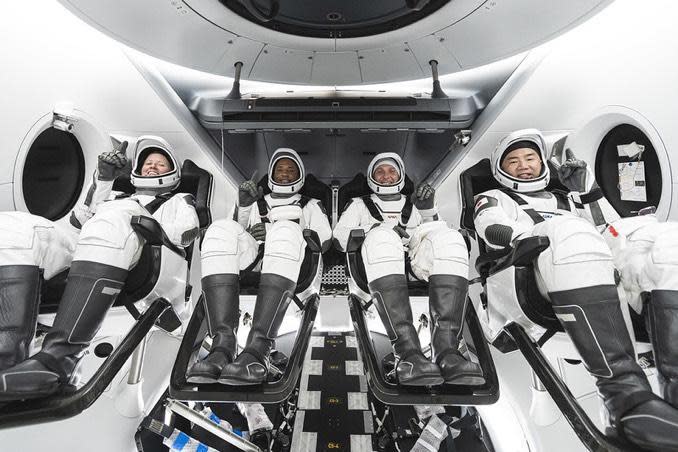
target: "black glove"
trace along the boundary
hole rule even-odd
[[[119,176],[124,174],[129,171],[127,167],[128,161],[125,152],[128,145],[128,141],[123,141],[118,148],[112,151],[103,153],[98,156],[98,174],[97,179],[101,181],[113,181]]]
[[[584,193],[586,189],[587,169],[587,163],[584,161],[576,158],[573,152],[568,148],[566,151],[566,160],[561,164],[552,159],[557,169],[557,174],[561,183],[571,191],[575,192]]]
[[[430,184],[426,183],[426,184],[419,185],[411,197],[412,202],[418,210],[428,210],[433,208],[434,206],[435,191]]]
[[[255,180],[256,175],[258,171],[255,171],[250,179],[245,181],[239,185],[239,191],[238,196],[239,206],[246,207],[251,205],[263,196],[263,188],[258,186]]]
[[[266,237],[266,227],[265,223],[261,222],[253,225],[247,230],[253,238],[258,241],[264,242]]]

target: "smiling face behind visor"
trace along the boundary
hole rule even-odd
[[[303,163],[299,155],[293,149],[287,148],[279,148],[273,154],[269,163],[268,174],[268,184],[272,193],[280,195],[291,195],[299,192],[303,186],[305,178],[305,171]]]
[[[375,194],[382,195],[387,195],[400,193],[404,187],[405,181],[405,169],[404,164],[400,156],[395,153],[379,153],[371,162],[368,167],[368,184],[370,188]]]
[[[137,141],[134,156],[133,168],[131,176],[131,183],[138,189],[161,190],[171,190],[179,184],[181,168],[171,151],[169,144],[160,137],[150,136],[142,136]]]
[[[521,192],[532,192],[545,189],[549,182],[549,169],[546,160],[545,152],[546,146],[545,141],[541,133],[535,129],[524,129],[512,133],[502,139],[492,154],[491,159],[491,166],[493,175],[500,184],[514,191]]]

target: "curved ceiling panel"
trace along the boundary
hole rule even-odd
[[[245,79],[292,84],[328,85],[367,84],[407,80],[430,76],[429,60],[436,59],[441,75],[480,66],[518,53],[545,42],[582,22],[609,4],[613,0],[573,0],[566,2],[535,0],[451,0],[445,3],[419,2],[418,4],[435,4],[439,9],[413,21],[393,26],[394,17],[403,12],[401,6],[381,12],[382,24],[373,23],[380,13],[368,11],[364,17],[354,16],[352,24],[372,24],[361,31],[372,30],[373,35],[352,37],[311,37],[292,34],[289,28],[282,32],[256,23],[226,7],[221,0],[119,0],[115,2],[104,0],[59,0],[69,9],[87,22],[121,42],[148,54],[182,66],[220,75],[232,76],[234,63],[241,60],[244,65],[242,74]],[[322,18],[319,11],[308,13],[307,23],[319,28]],[[260,6],[274,0],[254,0]],[[407,4],[417,4],[414,0],[402,0]],[[328,15],[334,2],[328,2]],[[342,17],[351,13],[344,11]]]

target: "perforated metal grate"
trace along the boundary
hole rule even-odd
[[[338,264],[327,266],[322,276],[321,291],[321,295],[344,294],[348,294],[348,279],[344,265]]]

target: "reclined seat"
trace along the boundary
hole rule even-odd
[[[186,372],[196,356],[206,334],[204,303],[200,299],[189,323],[172,371],[169,393],[173,399],[212,402],[239,402],[280,403],[288,398],[296,386],[309,342],[318,308],[320,288],[323,270],[323,265],[321,244],[316,231],[304,230],[304,237],[307,246],[295,292],[294,302],[300,311],[301,319],[294,343],[286,359],[279,364],[281,372],[278,379],[260,385],[248,386],[230,386],[218,384],[191,384],[186,381]],[[319,199],[330,216],[331,212],[331,188],[316,179],[312,174],[307,174],[303,188],[298,192],[304,196]],[[263,245],[258,257],[252,265],[240,274],[240,295],[253,295],[257,293],[260,273],[253,271],[263,255]],[[270,193],[267,183],[268,176],[264,175],[258,185],[264,189],[264,194]]]
[[[549,246],[549,238],[535,236],[518,241],[513,249],[501,250],[490,250],[476,233],[473,218],[475,207],[474,197],[490,189],[502,188],[492,175],[489,159],[484,159],[461,173],[462,210],[461,225],[477,243],[479,254],[475,266],[479,276],[475,281],[482,283],[483,291],[480,295],[482,306],[487,312],[487,324],[483,325],[487,340],[499,350],[506,353],[519,349],[542,384],[583,443],[591,450],[635,450],[628,445],[607,437],[600,431],[583,410],[573,395],[542,353],[541,347],[555,334],[563,331],[550,303],[539,291],[535,277],[533,262],[541,252]],[[553,177],[546,189],[552,191],[570,192]]]
[[[132,358],[137,366],[141,366],[143,359],[143,347],[138,347],[154,325],[169,332],[177,330],[187,319],[190,308],[189,300],[191,291],[189,276],[193,245],[183,250],[171,243],[159,223],[151,217],[136,216],[131,219],[133,229],[146,240],[139,262],[130,272],[115,306],[125,306],[135,319],[134,325],[115,349],[106,350],[108,357],[85,385],[73,393],[55,395],[48,398],[11,402],[0,407],[0,428],[69,418],[78,414],[93,404],[108,386],[135,350],[139,350]],[[210,205],[213,179],[211,174],[198,166],[189,159],[183,163],[181,183],[174,191],[193,194],[201,231],[205,230],[211,222]],[[50,314],[56,311],[64,289],[67,271],[42,284],[40,314]],[[134,192],[129,176],[120,176],[115,181],[112,190],[130,194]],[[102,356],[99,350],[96,355]]]
[[[346,251],[350,311],[363,361],[368,373],[368,382],[375,397],[383,403],[390,405],[475,405],[492,404],[499,398],[497,377],[492,359],[474,309],[467,309],[465,318],[486,382],[481,386],[444,385],[432,387],[401,386],[389,379],[383,364],[384,358],[384,350],[390,351],[389,341],[385,336],[371,333],[368,327],[366,317],[372,304],[372,299],[368,286],[360,250],[365,237],[364,230],[351,231]],[[364,175],[359,173],[352,181],[340,188],[338,202],[339,210],[343,210],[352,198],[363,196],[371,193]],[[409,296],[428,296],[428,283],[416,279],[408,282]],[[406,182],[402,193],[409,195],[415,190],[412,182],[406,175]],[[411,269],[406,256],[406,272],[411,274]],[[424,327],[428,319],[422,317]]]

